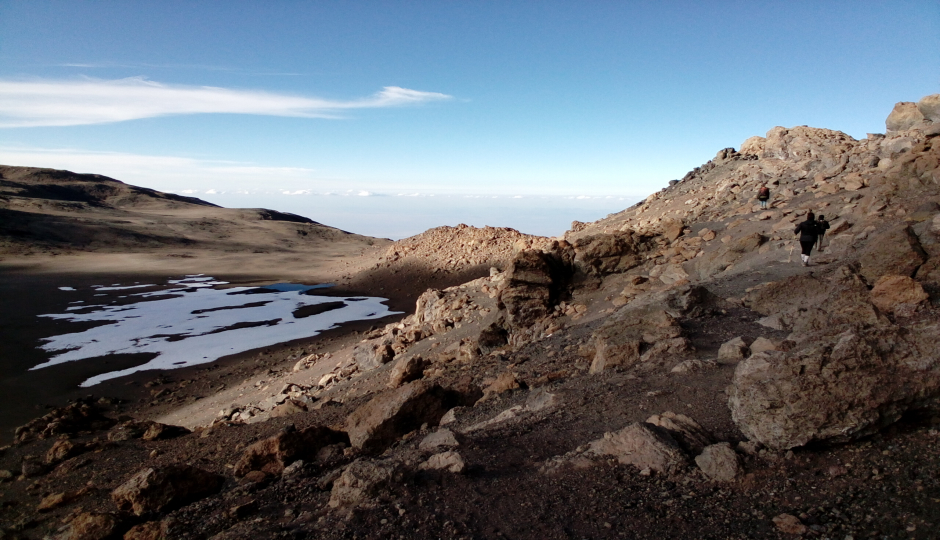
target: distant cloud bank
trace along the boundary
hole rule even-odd
[[[343,110],[381,108],[411,105],[452,99],[449,95],[388,86],[370,97],[347,100],[333,100],[260,91],[162,84],[139,77],[115,80],[82,79],[76,80],[0,80],[0,128],[101,124],[172,115],[222,113],[313,118],[338,118]]]

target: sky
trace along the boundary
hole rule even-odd
[[[940,1],[653,2],[605,1],[328,2],[0,1],[0,164],[50,167],[102,174],[133,184],[195,196],[229,207],[266,207],[293,212],[354,232],[398,239],[437,225],[509,226],[533,234],[559,235],[575,220],[594,220],[627,207],[713,157],[717,151],[778,126],[807,125],[841,130],[858,139],[884,130],[884,120],[894,104],[940,92]]]

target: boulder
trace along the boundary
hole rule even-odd
[[[750,354],[750,350],[747,344],[740,335],[722,344],[719,349],[718,356],[718,361],[737,362],[744,359]]]
[[[701,453],[694,459],[697,465],[709,479],[716,481],[727,482],[735,480],[742,472],[740,460],[738,456],[729,443],[723,442],[705,447]]]
[[[756,353],[737,365],[730,390],[729,404],[734,422],[748,438],[776,450],[790,449],[815,441],[844,442],[871,434],[896,421],[907,411],[921,409],[940,409],[940,350],[935,346],[940,339],[940,325],[923,325],[915,332],[889,326],[869,327],[859,330],[847,329],[837,335],[811,334],[803,341],[804,347],[786,352],[770,351]]]
[[[923,114],[915,103],[911,102],[897,102],[885,122],[887,131],[900,131],[907,130],[923,122],[925,118]]]
[[[55,540],[116,540],[120,537],[121,521],[115,514],[86,512],[79,514],[70,521],[58,535],[51,537]]]
[[[49,438],[61,435],[74,435],[84,431],[94,431],[111,428],[117,421],[104,415],[99,406],[90,399],[80,399],[65,406],[51,411],[45,415],[17,428],[14,433],[14,443],[19,444],[37,438]]]
[[[610,456],[616,458],[620,463],[633,465],[642,470],[648,468],[655,471],[670,474],[678,472],[686,467],[687,459],[681,448],[665,429],[646,423],[637,422],[618,431],[605,433],[603,437],[590,443],[587,453],[599,456]]]
[[[328,505],[332,508],[350,508],[360,506],[368,506],[373,498],[388,490],[391,485],[401,482],[403,474],[398,463],[393,461],[375,461],[363,459],[359,459],[348,465],[333,483],[330,499]]]
[[[910,277],[898,275],[883,275],[875,284],[870,294],[872,303],[881,310],[888,313],[894,312],[900,305],[905,304],[916,306],[921,304],[930,298],[919,283]]]
[[[56,441],[52,447],[47,452],[45,456],[45,462],[48,464],[55,464],[80,454],[88,450],[86,445],[79,442],[74,442],[66,439]]]
[[[512,372],[504,372],[498,376],[495,380],[483,389],[484,398],[521,388],[520,383]]]
[[[291,427],[274,436],[255,443],[246,448],[233,471],[236,476],[241,477],[252,471],[260,471],[272,475],[280,475],[286,466],[299,459],[313,459],[323,447],[335,444],[349,443],[349,439],[343,432],[335,431],[323,426],[315,426],[300,430],[296,430]]]
[[[431,456],[428,460],[419,465],[419,469],[426,470],[446,470],[453,473],[458,474],[462,473],[466,466],[465,462],[459,453],[455,451],[445,451]]]
[[[925,119],[931,122],[940,122],[940,94],[934,94],[923,97],[916,105],[919,111]]]
[[[682,220],[673,218],[666,218],[661,223],[664,237],[671,242],[674,241],[681,236],[684,228],[684,224]]]
[[[591,274],[604,275],[614,273],[622,273],[642,263],[641,253],[644,249],[641,238],[631,231],[619,231],[614,233],[588,236],[575,240],[573,244],[575,254],[574,261],[582,271]]]
[[[908,224],[898,224],[878,234],[871,236],[864,248],[860,250],[859,258],[860,268],[859,273],[870,283],[875,283],[882,275],[900,275],[912,277],[918,268],[927,260],[927,256],[920,244],[918,239]]]
[[[778,350],[778,345],[773,341],[762,336],[755,339],[751,344],[749,348],[750,350],[750,354],[767,351]]]
[[[429,363],[419,355],[411,355],[397,360],[391,371],[388,386],[391,388],[396,388],[406,383],[422,378],[425,370]]]
[[[360,370],[365,371],[371,370],[391,361],[395,353],[391,346],[380,339],[373,339],[357,344],[353,350],[353,358]]]
[[[388,390],[377,395],[371,400],[354,411],[347,419],[345,429],[353,446],[368,451],[380,451],[407,433],[419,428],[423,424],[436,425],[448,410],[459,405],[472,404],[481,394],[468,395],[445,389],[438,385],[422,380],[405,384],[400,388]]]
[[[111,493],[112,500],[122,512],[131,512],[139,516],[181,506],[217,492],[224,483],[224,477],[187,465],[170,465],[172,466],[148,468],[139,472]]]

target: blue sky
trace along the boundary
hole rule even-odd
[[[572,219],[596,219],[626,206],[713,157],[716,151],[778,126],[808,125],[842,130],[857,138],[882,130],[893,104],[940,91],[940,3],[933,1],[723,2],[46,2],[0,1],[0,162],[102,173],[138,185],[193,194],[229,206],[274,206],[357,232],[397,237],[442,224],[505,225],[540,234],[560,234]],[[425,206],[408,202],[410,217],[396,228],[363,216],[364,211],[393,218],[403,195],[424,195]],[[498,206],[467,195],[503,198]]]

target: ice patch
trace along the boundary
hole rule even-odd
[[[314,335],[348,321],[376,319],[399,313],[390,311],[383,303],[386,299],[374,297],[341,298],[311,295],[311,291],[325,287],[293,284],[278,284],[261,287],[240,287],[217,289],[212,286],[226,283],[210,277],[188,276],[184,280],[170,280],[166,289],[131,294],[140,302],[118,305],[89,305],[69,307],[65,311],[82,310],[78,312],[39,315],[48,318],[78,322],[103,322],[108,323],[85,331],[44,338],[43,350],[56,353],[47,361],[30,369],[34,370],[69,362],[113,354],[148,353],[157,355],[143,365],[93,376],[80,384],[85,387],[143,370],[168,369],[209,363],[221,357]],[[327,310],[318,313],[316,308],[300,308],[332,303]],[[97,287],[95,291],[127,289],[117,284],[110,287]]]

